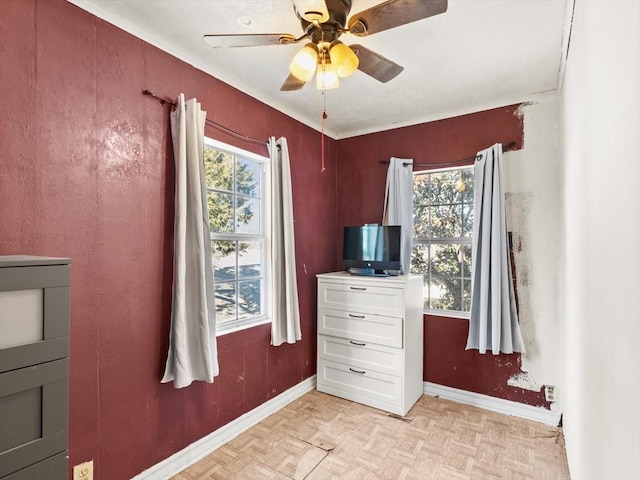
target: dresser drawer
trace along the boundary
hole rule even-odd
[[[30,275],[40,274],[43,278],[35,277],[31,279],[36,285],[45,287],[25,290],[0,291],[0,373],[6,372],[28,366],[68,357],[69,353],[69,286],[52,286],[46,283],[47,277],[41,268],[1,268],[0,277],[5,277],[5,283],[13,275],[18,283],[29,278],[25,270],[29,271]],[[69,268],[61,271],[63,279],[67,280]]]
[[[24,470],[30,465],[64,451],[67,449],[67,419],[68,359],[61,359],[0,374],[0,478]],[[45,477],[27,476],[15,478],[55,478]]]
[[[404,371],[403,366],[403,351],[397,348],[371,343],[360,342],[346,339],[323,335],[318,335],[318,350],[319,358],[339,363],[360,367],[360,369],[371,370],[391,375],[402,376]]]
[[[403,319],[398,317],[391,317],[327,309],[318,309],[318,333],[367,343],[372,343],[399,348],[403,347]]]
[[[404,312],[403,297],[403,289],[380,286],[373,286],[369,284],[319,282],[318,289],[318,308],[325,308],[361,312],[381,315],[402,317]]]
[[[64,451],[13,473],[5,477],[2,477],[2,480],[67,480],[68,462],[68,452]]]
[[[372,402],[376,402],[396,406],[400,406],[402,402],[403,382],[402,378],[339,363],[323,360],[318,363],[318,390],[333,393],[339,392],[347,398],[356,399],[367,399]]]

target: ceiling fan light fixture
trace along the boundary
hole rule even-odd
[[[319,23],[323,23],[329,20],[330,16],[326,5],[325,0],[293,0],[294,7],[298,15],[303,19],[311,23],[315,21]]]
[[[307,82],[312,79],[318,64],[318,52],[317,48],[314,44],[310,43],[302,48],[294,57],[291,62],[289,68],[291,73],[297,78],[302,81]]]
[[[337,88],[339,85],[339,79],[336,67],[330,62],[325,62],[318,65],[318,70],[316,76],[316,88],[320,90],[327,90]]]
[[[337,75],[342,78],[346,78],[354,73],[358,67],[359,63],[359,60],[357,56],[351,48],[341,42],[337,41],[331,46],[329,53],[332,64],[336,66]]]

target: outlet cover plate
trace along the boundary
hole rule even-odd
[[[82,463],[73,467],[73,480],[93,480],[93,460]]]
[[[546,401],[551,402],[555,402],[555,386],[550,385],[546,385],[544,388]]]

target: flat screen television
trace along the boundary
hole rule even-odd
[[[401,245],[401,226],[365,225],[363,226],[345,226],[343,241],[343,267],[351,273],[359,275],[396,275],[400,273],[401,267],[400,257]]]

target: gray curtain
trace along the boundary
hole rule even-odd
[[[185,102],[184,95],[180,94],[175,111],[171,115],[171,126],[174,152],[175,174],[174,264],[172,311],[169,349],[162,383],[173,381],[176,388],[186,387],[194,381],[199,380],[211,383],[219,371],[218,367],[215,331],[215,311],[212,264],[206,188],[203,160],[205,112],[201,110],[200,104],[193,98]]]
[[[296,269],[294,225],[292,191],[289,155],[286,138],[275,139],[271,137],[268,144],[270,155],[272,188],[271,189],[271,277],[273,294],[272,307],[272,332],[271,345],[278,346],[285,342],[291,344],[301,339],[301,334]]]
[[[473,263],[471,311],[466,349],[477,349],[484,354],[489,350],[494,354],[520,352],[525,351],[517,316],[508,247],[504,195],[501,184],[502,144],[496,144],[491,147],[479,152],[474,168],[474,218],[472,252]]]
[[[401,257],[402,273],[408,275],[410,271],[410,265],[413,235],[413,160],[392,157],[388,168],[385,193],[383,220],[383,225],[401,225]]]

